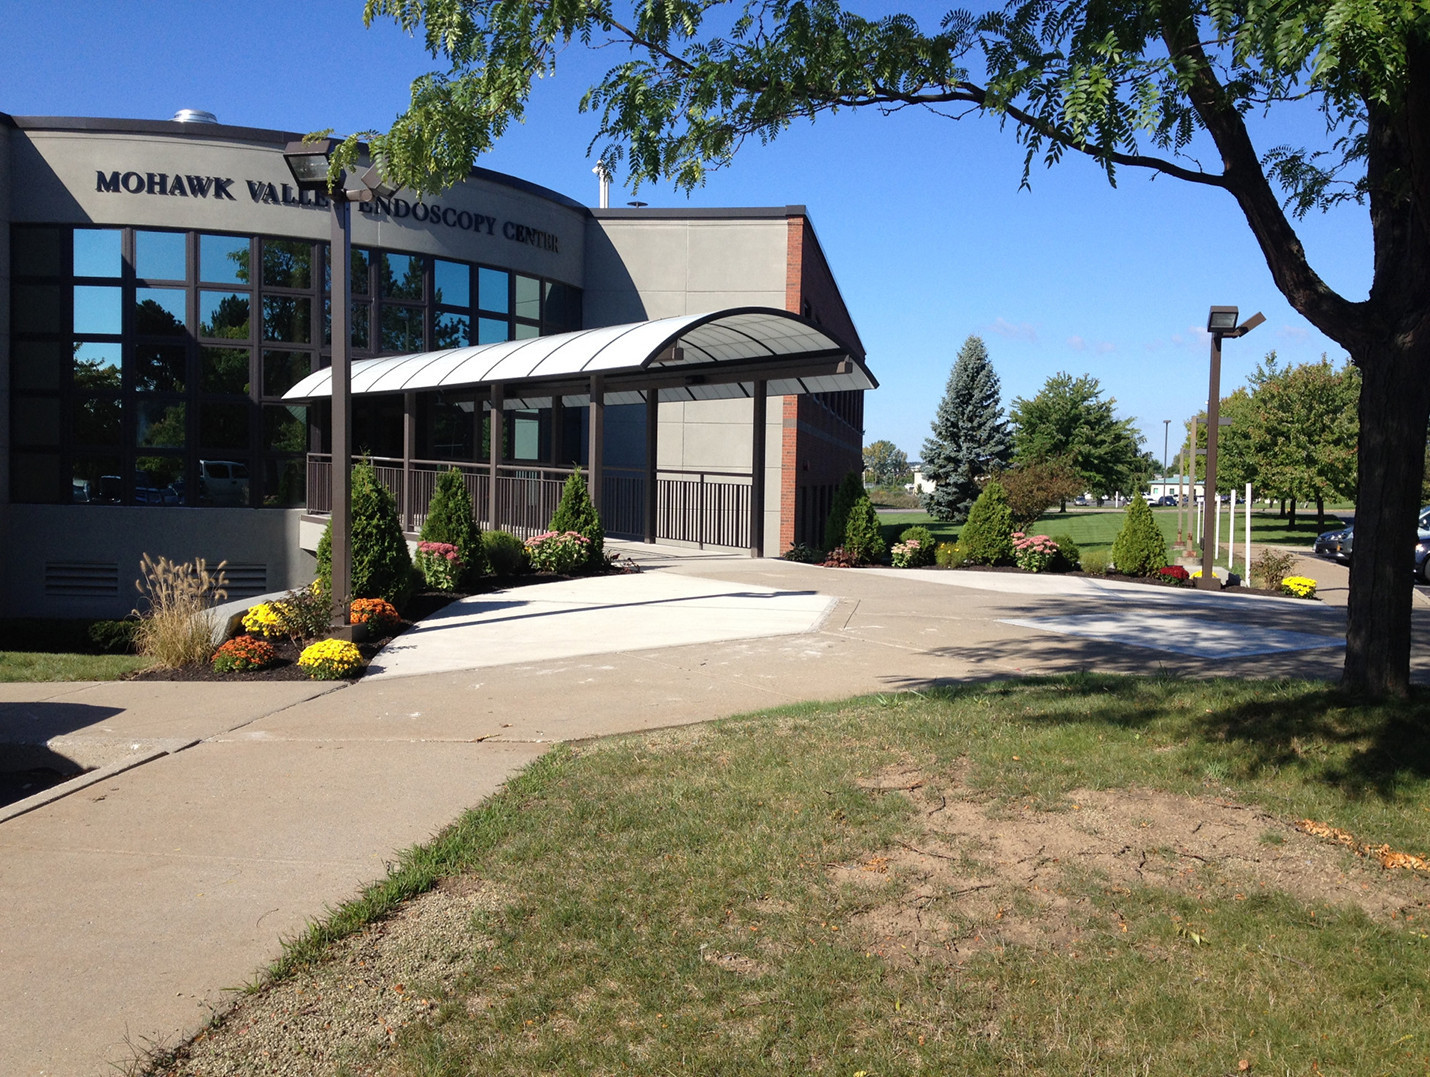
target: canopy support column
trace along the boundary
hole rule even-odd
[[[561,467],[565,462],[564,427],[565,423],[564,416],[564,398],[559,392],[552,396],[551,407],[551,466]]]
[[[767,416],[767,381],[757,379],[753,384],[752,475],[750,503],[750,557],[760,557],[764,556],[764,521],[765,515]]]
[[[646,399],[646,461],[644,519],[644,543],[655,544],[658,507],[658,434],[659,390],[651,388],[645,391]]]
[[[414,532],[415,512],[413,501],[413,471],[412,464],[416,454],[416,392],[403,393],[403,461],[402,484],[402,524],[404,532]]]
[[[590,378],[590,393],[588,443],[589,493],[593,505],[599,515],[602,505],[604,430],[605,403],[604,399],[605,377],[601,374],[593,374]]]
[[[494,382],[491,388],[490,406],[491,410],[489,452],[488,527],[494,530],[501,529],[502,522],[498,518],[498,474],[501,461],[504,430],[504,383]]]

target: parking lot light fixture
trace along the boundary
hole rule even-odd
[[[1198,586],[1203,589],[1219,589],[1221,585],[1214,575],[1213,566],[1217,551],[1214,526],[1214,515],[1219,505],[1216,489],[1217,446],[1220,417],[1219,413],[1221,352],[1223,338],[1239,338],[1266,321],[1260,311],[1238,325],[1239,308],[1232,306],[1211,306],[1206,328],[1211,337],[1209,388],[1206,425],[1207,441],[1202,527],[1202,568]]]

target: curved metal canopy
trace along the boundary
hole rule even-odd
[[[352,394],[389,394],[503,384],[506,408],[529,407],[558,395],[571,404],[588,400],[592,376],[603,376],[607,404],[638,403],[653,389],[663,402],[751,396],[755,380],[765,380],[769,396],[877,388],[877,383],[858,354],[821,328],[793,313],[752,306],[491,344],[357,361],[352,364]],[[284,395],[287,400],[307,400],[331,396],[330,369],[306,376]]]

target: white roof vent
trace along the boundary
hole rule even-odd
[[[218,124],[216,116],[208,111],[192,109],[181,109],[174,114],[173,121],[183,123]]]

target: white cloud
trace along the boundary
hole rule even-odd
[[[992,323],[986,327],[989,331],[1005,338],[1025,341],[1031,343],[1037,342],[1037,329],[1030,323],[1011,323],[1000,316]]]
[[[1072,349],[1078,351],[1086,350],[1087,342],[1080,336],[1075,335],[1068,338],[1066,344]]]

